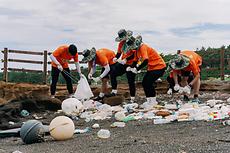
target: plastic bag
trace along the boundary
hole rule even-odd
[[[87,80],[85,76],[83,76],[79,81],[77,86],[77,90],[76,90],[74,95],[75,97],[76,98],[80,100],[86,100],[94,96],[89,85]]]

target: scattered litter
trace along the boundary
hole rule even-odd
[[[109,130],[106,129],[102,129],[98,131],[97,134],[98,137],[104,139],[109,138],[111,134]]]
[[[91,128],[87,127],[84,129],[75,129],[74,134],[81,134],[86,133],[91,131]]]
[[[13,151],[12,153],[23,153],[21,151],[15,150],[17,151]]]
[[[22,110],[20,113],[20,114],[22,117],[26,117],[30,115],[30,113],[26,110]]]
[[[122,121],[126,116],[124,112],[125,111],[119,111],[121,112],[117,112],[115,115],[115,119],[118,121]]]
[[[230,120],[225,120],[223,123],[223,125],[230,125]]]
[[[37,120],[42,119],[44,118],[40,116],[40,117],[35,114],[31,115]]]
[[[117,127],[125,127],[126,124],[123,122],[115,122],[111,124],[110,127],[114,128]]]
[[[230,96],[227,100],[227,104],[228,102],[230,105]]]
[[[100,128],[100,125],[96,123],[91,127],[95,129],[97,128]]]
[[[11,121],[7,122],[11,125],[14,125],[15,123]]]

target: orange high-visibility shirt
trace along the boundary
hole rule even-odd
[[[121,41],[118,46],[118,53],[122,54],[121,57],[122,60],[127,58],[131,56],[132,56],[132,54],[136,51],[134,50],[129,51],[126,53],[122,50],[123,44],[124,46],[125,41]],[[135,59],[129,59],[131,60],[127,60],[126,64],[128,65],[132,65],[132,64],[134,60]]]
[[[111,50],[104,48],[97,50],[96,53],[96,59],[95,63],[101,66],[106,66],[107,64],[111,65],[114,64],[113,59],[115,57],[115,53]]]
[[[187,71],[192,71],[194,75],[198,75],[196,74],[200,73],[200,68],[198,67],[202,65],[202,57],[193,51],[189,51],[185,50],[187,51],[181,51],[180,55],[181,54],[184,55],[190,58],[190,62],[188,66],[182,70]]]
[[[77,52],[75,56],[72,56],[68,51],[69,46],[65,45],[59,47],[52,53],[53,55],[62,66],[64,68],[68,68],[68,61],[72,59],[74,59],[75,62],[78,62],[78,54]],[[53,67],[57,67],[57,65],[52,61],[51,63]]]
[[[166,67],[166,65],[162,57],[158,54],[156,50],[152,48],[145,44],[142,44],[138,50],[137,50],[136,54],[135,61],[140,61],[138,60],[145,61],[143,60],[148,59],[148,71],[157,70],[158,70],[162,69]]]

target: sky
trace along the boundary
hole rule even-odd
[[[183,49],[195,50],[202,47],[217,47],[230,44],[230,0],[38,0],[0,0],[0,49],[6,47],[10,49],[42,51],[45,50],[52,51],[59,46],[63,44],[76,44],[79,51],[92,47],[101,48],[107,48],[116,51],[118,43],[115,40],[118,31],[122,28],[132,30],[135,36],[141,34],[144,42],[148,44],[159,52],[164,54],[175,53],[177,49],[185,50]],[[17,55],[9,55],[13,57],[24,58],[35,58],[33,57],[21,57]],[[20,64],[16,63],[19,68]],[[1,59],[3,54],[0,54]]]

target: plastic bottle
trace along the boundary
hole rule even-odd
[[[89,127],[84,128],[86,129],[76,129],[74,132],[74,134],[79,134],[86,133],[91,131],[91,128]]]
[[[121,121],[126,122],[130,121],[135,120],[134,116],[127,116]]]
[[[109,136],[111,135],[109,130],[105,129],[102,129],[98,131],[97,134],[98,137],[104,139],[111,137]]]
[[[170,123],[170,120],[166,119],[155,119],[154,122],[154,124],[163,124]]]
[[[126,124],[123,122],[115,122],[111,124],[111,127],[125,127]]]

